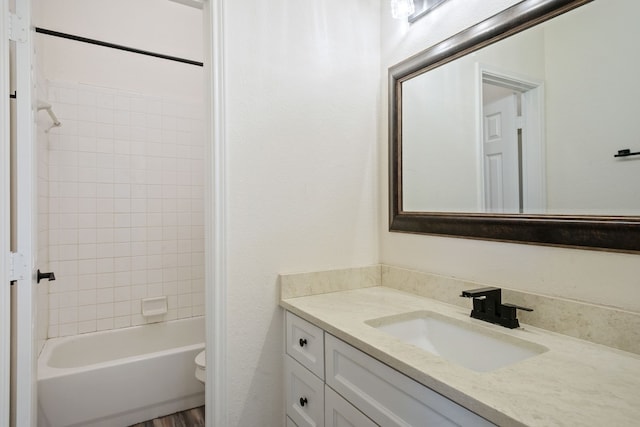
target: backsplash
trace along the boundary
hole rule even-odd
[[[162,321],[204,314],[204,264],[203,163],[204,153],[202,105],[163,99],[157,97],[81,84],[51,81],[49,85],[49,100],[63,125],[49,132],[49,249],[50,267],[58,279],[49,285],[49,338],[143,324],[149,321],[140,315],[142,298],[167,295],[169,311]]]
[[[533,312],[518,311],[518,317],[523,327],[529,325],[550,331],[631,352],[640,354],[640,313],[630,312],[609,307],[512,290],[496,284],[490,285],[385,265],[280,276],[282,299],[375,286],[383,286],[465,308],[471,309],[471,302],[466,298],[460,298],[461,291],[489,286],[497,286],[503,289],[503,301],[521,306],[533,308]]]

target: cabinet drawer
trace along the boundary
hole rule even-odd
[[[325,385],[325,427],[377,427],[377,425],[328,386]]]
[[[325,338],[326,356],[326,383],[377,423],[384,426],[494,426],[490,422],[437,393],[330,335],[326,334]]]
[[[320,378],[324,380],[324,347],[323,330],[291,313],[286,311],[286,351],[287,353]]]
[[[296,361],[289,356],[285,356],[285,376],[286,398],[286,413],[298,427],[324,427],[324,385],[322,381]]]

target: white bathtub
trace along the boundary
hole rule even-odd
[[[194,318],[47,340],[38,361],[38,427],[84,426],[101,427],[126,426],[204,404],[204,386],[194,377],[195,367],[194,358],[204,347],[204,317]]]

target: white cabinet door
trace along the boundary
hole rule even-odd
[[[299,427],[324,427],[324,383],[317,377],[288,355],[285,355],[285,377],[286,399],[286,413],[295,423]]]
[[[320,378],[324,380],[324,342],[323,338],[324,331],[320,328],[289,312],[286,312],[286,351],[287,353]]]
[[[325,385],[325,427],[377,427],[375,423],[328,386]]]
[[[403,427],[412,426],[493,426],[493,424],[461,406],[349,345],[328,334],[325,334],[326,368],[326,383],[379,425]]]

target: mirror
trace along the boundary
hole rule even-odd
[[[635,45],[640,2],[632,0],[591,1],[544,0],[523,2],[391,68],[390,79],[390,230],[486,239],[636,252],[640,250],[640,159],[640,114],[640,87],[635,81],[640,72],[640,50]]]

